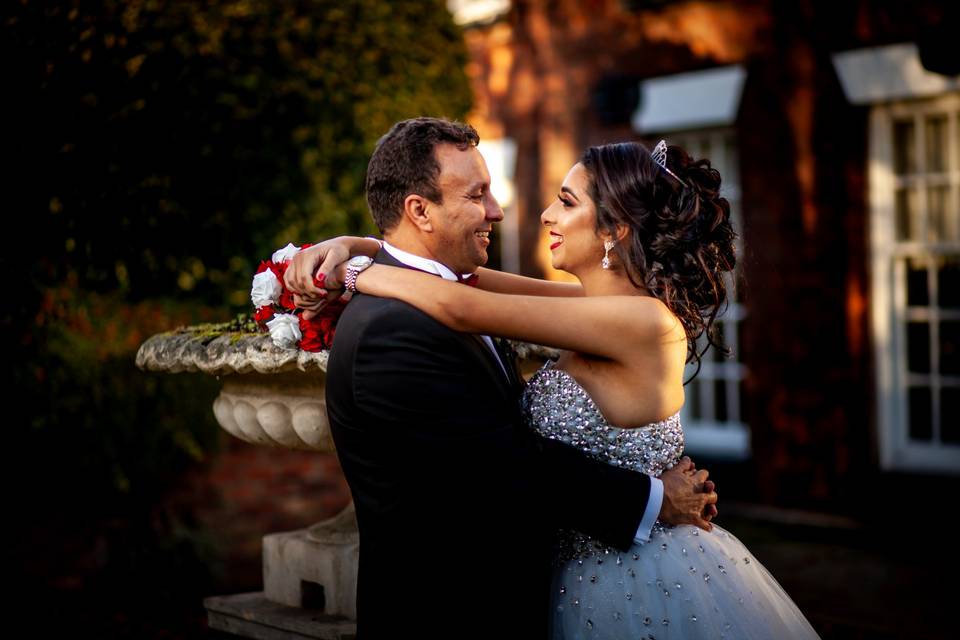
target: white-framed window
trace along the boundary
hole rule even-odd
[[[737,118],[747,71],[740,64],[652,78],[640,82],[641,99],[632,121],[634,130],[648,142],[655,144],[660,137],[683,147],[694,157],[707,157],[722,175],[721,194],[730,201],[732,222],[738,235],[737,256],[741,255],[742,226],[739,157],[735,133],[732,126]],[[743,460],[750,456],[750,433],[743,416],[743,387],[746,371],[740,351],[742,322],[746,314],[735,286],[737,273],[727,276],[728,307],[715,323],[716,331],[730,351],[730,357],[713,348],[704,354],[698,375],[685,387],[685,404],[681,412],[687,450],[693,455]],[[690,378],[696,369],[693,365],[687,367],[686,378]]]
[[[877,104],[871,109],[869,165],[872,333],[876,363],[876,386],[880,463],[884,469],[960,473],[960,90],[930,98]]]
[[[691,454],[738,459],[747,458],[750,453],[749,429],[743,417],[743,386],[746,373],[740,350],[742,324],[746,311],[740,300],[736,285],[740,266],[738,262],[737,272],[725,275],[728,298],[726,310],[718,317],[714,326],[722,342],[730,351],[729,356],[712,347],[703,355],[699,372],[685,388],[685,403],[681,413],[687,449]],[[738,150],[734,131],[728,127],[671,134],[666,137],[667,143],[681,145],[694,158],[708,158],[722,176],[721,193],[730,203],[732,223],[737,234],[737,256],[742,255],[742,222]],[[685,375],[688,380],[696,370],[696,365],[687,365]],[[702,350],[707,341],[702,337],[697,349]]]

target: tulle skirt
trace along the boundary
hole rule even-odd
[[[716,525],[711,533],[692,526],[666,527],[657,524],[648,543],[634,545],[627,553],[604,547],[579,534],[569,535],[560,550],[561,557],[569,557],[554,570],[551,598],[551,637],[556,640],[591,639],[678,639],[725,638],[741,640],[815,638],[819,637],[803,615],[778,583],[735,536]]]

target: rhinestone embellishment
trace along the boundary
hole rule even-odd
[[[594,459],[641,473],[657,476],[677,463],[684,449],[683,433],[678,413],[662,421],[627,430],[609,424],[594,401],[571,375],[549,361],[529,379],[521,401],[525,421],[544,436],[576,447]],[[600,557],[618,551],[576,531],[564,531],[560,533],[557,561],[563,563],[573,559]]]

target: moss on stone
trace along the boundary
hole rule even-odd
[[[164,335],[190,334],[191,338],[205,345],[220,337],[228,337],[230,344],[235,344],[240,340],[247,337],[254,337],[266,335],[248,313],[241,313],[230,321],[219,323],[206,323],[179,328]]]

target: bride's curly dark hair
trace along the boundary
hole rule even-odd
[[[598,230],[617,238],[617,228],[627,227],[626,238],[616,244],[615,251],[630,281],[659,299],[680,319],[687,337],[687,362],[696,362],[698,373],[702,356],[710,346],[723,348],[715,339],[713,328],[716,317],[726,306],[727,294],[723,273],[733,270],[735,263],[735,233],[730,222],[730,203],[719,195],[721,176],[707,159],[693,160],[682,147],[672,145],[667,147],[667,165],[674,177],[656,163],[647,149],[639,143],[629,142],[590,147],[579,160],[590,176],[590,194],[596,205]],[[698,353],[696,340],[705,333],[708,344]]]

